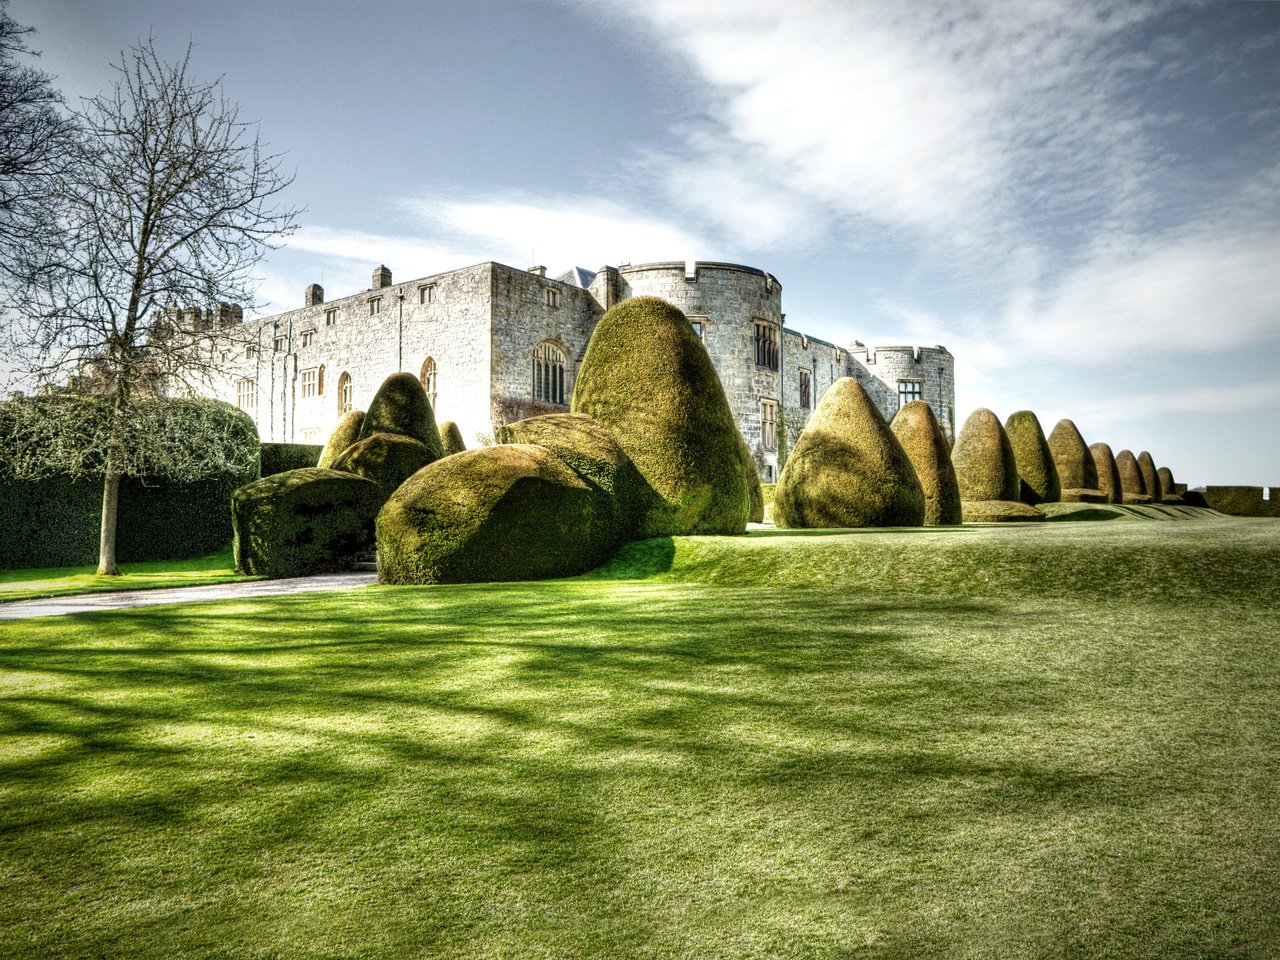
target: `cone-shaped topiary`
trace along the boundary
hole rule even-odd
[[[1121,480],[1116,460],[1109,445],[1103,442],[1090,444],[1089,451],[1094,463],[1098,478],[1098,486],[1110,503],[1123,503],[1123,493]]]
[[[377,537],[380,580],[385,583],[414,584],[528,580],[579,574],[601,563],[616,547],[611,523],[599,514],[603,494],[586,483],[563,460],[541,446],[519,444],[485,447],[445,457],[415,474],[392,495],[377,517]]]
[[[638,538],[677,534],[736,534],[744,532],[748,515],[747,481],[740,457],[736,424],[710,357],[683,312],[655,296],[622,300],[597,322],[575,382],[572,410],[594,417],[611,430],[654,492],[637,531]]]
[[[1152,456],[1148,451],[1142,451],[1139,455],[1137,461],[1139,470],[1142,476],[1145,491],[1155,504],[1163,501],[1161,484],[1157,469]]]
[[[439,423],[439,429],[444,456],[464,451],[466,447],[460,429],[456,423],[450,420]]]
[[[333,430],[320,456],[317,466],[321,468],[330,468],[340,454],[358,440],[365,415],[364,411],[352,410],[342,416]]]
[[[962,521],[960,493],[950,453],[950,447],[931,408],[925,401],[911,401],[898,410],[890,424],[891,429],[900,442],[912,464],[921,485],[925,500],[924,525],[959,525]]]
[[[749,511],[747,520],[752,523],[760,523],[764,522],[765,507],[762,487],[756,463],[744,438],[739,433],[738,437],[741,461],[747,485]]]
[[[1171,470],[1166,467],[1160,467],[1157,471],[1161,486],[1162,496],[1162,502],[1174,504],[1182,504],[1186,501],[1177,491],[1177,487]]]
[[[1099,488],[1097,467],[1087,445],[1073,421],[1064,418],[1056,424],[1047,441],[1059,477],[1062,502],[1089,502],[1104,503],[1108,501],[1107,495]]]
[[[406,480],[421,468],[438,459],[425,444],[401,434],[375,433],[351,445],[334,461],[332,469],[352,473],[375,482],[383,492],[384,499],[388,497]]]
[[[1044,520],[1043,514],[1019,500],[1020,482],[1014,453],[1003,427],[994,413],[987,408],[978,408],[966,419],[951,454],[961,495],[963,519],[968,522],[1003,522]]]
[[[924,519],[924,494],[909,458],[872,400],[857,381],[848,377],[837,380],[825,393],[789,455],[775,491],[772,515],[777,526],[809,528],[898,526],[920,526]]]
[[[402,372],[390,375],[380,387],[370,404],[362,425],[358,440],[378,433],[389,433],[405,435],[424,443],[433,454],[433,460],[445,455],[430,402],[419,380],[410,374]]]
[[[614,549],[633,537],[642,508],[650,501],[652,494],[646,482],[609,430],[593,418],[582,414],[569,413],[538,416],[513,423],[500,429],[499,438],[503,444],[533,444],[549,450],[563,461],[588,485],[601,493],[597,510],[600,521],[613,527],[613,533],[606,536]]]
[[[1031,410],[1022,410],[1011,414],[1004,425],[1013,452],[1020,481],[1018,498],[1029,505],[1060,500],[1060,482],[1049,446],[1036,415]]]
[[[317,468],[306,468],[275,474],[236,489],[232,497],[235,566],[240,573],[276,578],[297,576],[340,568],[346,559],[370,547],[374,541],[374,520],[385,498],[375,483],[349,473]]]
[[[1130,504],[1144,504],[1153,502],[1152,498],[1147,491],[1137,459],[1130,450],[1125,449],[1115,456],[1116,463],[1122,495],[1120,502]]]

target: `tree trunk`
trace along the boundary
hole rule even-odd
[[[104,478],[99,551],[98,575],[119,576],[119,571],[116,562],[116,539],[120,474],[109,469]]]

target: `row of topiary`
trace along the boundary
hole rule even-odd
[[[633,298],[613,307],[598,323],[579,370],[570,413],[535,417],[503,427],[496,445],[465,451],[456,427],[437,431],[431,407],[419,382],[407,373],[390,377],[365,412],[351,412],[338,424],[316,467],[289,471],[242,487],[234,496],[235,555],[241,571],[279,577],[335,568],[376,543],[380,579],[391,584],[535,579],[579,573],[600,564],[627,540],[674,534],[742,534],[749,520],[764,518],[757,474],[709,358],[684,314],[657,298]]]

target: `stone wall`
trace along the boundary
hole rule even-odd
[[[868,347],[856,340],[850,350],[850,374],[857,379],[874,399],[887,420],[891,420],[899,405],[899,383],[904,380],[921,383],[921,398],[930,405],[938,419],[945,436],[952,441],[955,436],[954,358],[945,347],[881,346]]]

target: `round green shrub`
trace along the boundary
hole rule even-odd
[[[962,515],[965,522],[1007,522],[1044,520],[1043,514],[1020,500],[1020,481],[1013,449],[1002,425],[994,413],[987,408],[978,408],[968,417],[957,438],[952,455],[962,502]]]
[[[329,437],[317,463],[320,468],[331,468],[338,456],[359,439],[365,416],[365,411],[352,410],[342,416]]]
[[[466,446],[459,427],[455,422],[450,420],[439,423],[439,429],[444,456],[465,451]]]
[[[765,514],[765,503],[757,466],[744,437],[739,433],[738,437],[740,458],[747,483],[748,501],[748,522],[755,523],[763,523]]]
[[[601,492],[593,489],[551,451],[533,444],[489,446],[445,457],[415,474],[392,495],[377,517],[377,537],[380,580],[385,583],[414,584],[532,580],[578,574],[600,564],[617,547],[608,514],[600,518]]]
[[[749,508],[747,481],[740,456],[737,427],[710,357],[682,311],[656,297],[636,297],[613,306],[598,322],[587,348],[575,383],[572,411],[593,416],[612,431],[653,492],[638,529],[637,538],[691,534],[739,534],[745,531]]]
[[[1177,491],[1177,487],[1171,470],[1166,467],[1159,467],[1157,473],[1161,485],[1162,497],[1162,502],[1174,504],[1182,504],[1186,501]]]
[[[415,472],[437,459],[425,444],[401,434],[375,433],[353,444],[337,457],[331,469],[355,474],[375,482],[387,497]]]
[[[1060,499],[1065,502],[1105,503],[1108,499],[1098,486],[1098,471],[1088,447],[1073,421],[1064,418],[1057,423],[1048,438],[1048,444],[1059,478],[1061,489]]]
[[[1039,503],[1060,501],[1060,482],[1049,446],[1036,415],[1031,410],[1022,410],[1011,414],[1005,424],[1005,430],[1015,457],[1015,462],[1019,477],[1019,500],[1033,506]]]
[[[924,525],[956,525],[962,522],[960,492],[951,458],[950,447],[930,406],[925,401],[911,401],[898,409],[889,427],[901,444],[911,463],[920,482],[925,500]]]
[[[260,458],[261,464],[260,476],[269,476],[273,474],[315,465],[323,449],[320,445],[307,444],[266,442],[261,444]]]
[[[613,435],[603,424],[584,414],[546,414],[508,424],[500,430],[500,440],[506,444],[528,444],[543,447],[561,459],[587,484],[601,494],[597,507],[601,522],[609,524],[614,530],[614,548],[633,538],[642,510],[652,496],[646,482]]]
[[[358,439],[363,439],[376,433],[389,433],[405,435],[424,443],[431,451],[435,460],[444,455],[443,447],[430,402],[420,381],[411,374],[401,372],[389,376],[379,388],[370,404],[361,427]]]
[[[1119,502],[1134,504],[1152,503],[1152,498],[1148,492],[1137,459],[1130,450],[1124,449],[1115,458],[1122,497]]]
[[[1150,496],[1153,502],[1158,503],[1163,502],[1163,493],[1158,472],[1152,456],[1148,451],[1142,451],[1139,455],[1137,461],[1138,467],[1141,474],[1146,494]]]
[[[353,474],[320,468],[304,468],[263,478],[239,488],[232,496],[235,562],[238,572],[275,578],[297,576],[340,568],[350,557],[368,549],[374,543],[374,520],[385,498],[376,483]]]
[[[773,504],[773,520],[778,526],[809,528],[903,526],[922,526],[925,513],[924,493],[906,452],[869,396],[856,380],[847,376],[836,381],[824,395],[795,444],[778,481]]]
[[[1099,442],[1089,445],[1090,455],[1094,462],[1098,480],[1098,488],[1106,496],[1109,503],[1123,503],[1123,493],[1121,481],[1116,459],[1109,445],[1103,442]]]

